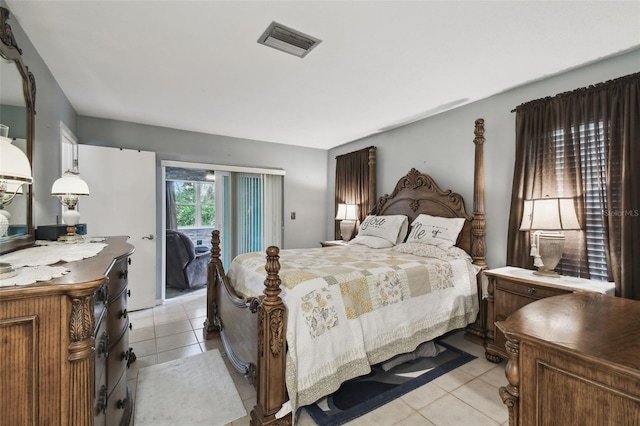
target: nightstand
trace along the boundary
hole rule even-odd
[[[349,243],[342,241],[344,240],[332,240],[328,241],[321,241],[320,243],[322,247],[340,246],[344,246],[348,244]]]
[[[486,358],[493,362],[498,362],[509,357],[505,348],[506,339],[500,330],[495,327],[495,321],[505,321],[509,315],[531,302],[549,297],[581,291],[597,292],[613,296],[615,289],[614,283],[596,281],[566,276],[552,277],[537,275],[531,270],[513,267],[503,267],[495,269],[484,271],[488,281],[486,296],[487,300],[487,331],[485,351]]]

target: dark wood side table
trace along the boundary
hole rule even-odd
[[[540,300],[527,305],[496,325],[506,337],[509,360],[505,369],[508,385],[499,389],[502,400],[509,407],[509,425],[640,425],[640,301],[609,296],[591,292],[580,292]]]
[[[495,322],[504,320],[514,312],[534,301],[549,297],[580,291],[587,291],[614,295],[614,283],[595,281],[566,276],[552,277],[537,275],[531,270],[513,267],[502,267],[484,272],[488,279],[487,296],[487,323],[486,350],[485,355],[487,359],[493,362],[499,362],[507,357],[505,346],[506,340],[504,336],[495,326]]]

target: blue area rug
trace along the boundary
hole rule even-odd
[[[476,358],[476,357],[443,342],[435,343],[445,349],[434,357],[419,358],[406,362],[385,372],[380,365],[372,366],[372,372],[365,376],[359,377],[344,383],[338,390],[324,399],[304,408],[317,424],[321,426],[335,426],[343,424],[376,409],[448,372],[453,370]]]

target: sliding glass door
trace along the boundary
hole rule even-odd
[[[223,263],[227,269],[229,260],[240,254],[256,251],[264,251],[270,245],[282,246],[283,220],[283,197],[282,192],[283,176],[267,174],[235,172],[222,172],[218,174],[216,196],[218,229],[221,229],[221,241],[223,257]]]

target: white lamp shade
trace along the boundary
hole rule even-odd
[[[89,195],[89,189],[87,183],[78,176],[80,175],[70,172],[65,172],[63,176],[55,181],[51,190],[51,195],[55,196],[74,195]]]
[[[524,200],[523,216],[520,228],[521,231],[534,230],[545,230],[549,231],[572,230],[581,229],[576,213],[573,200],[572,198],[544,198],[544,199]]]
[[[338,204],[338,210],[336,216],[336,220],[357,220],[357,205],[353,204],[344,204],[340,203],[342,204]]]
[[[26,183],[30,184],[33,180],[31,170],[31,166],[26,155],[22,150],[11,143],[11,139],[0,136],[0,179],[8,184],[13,184],[20,185]],[[13,189],[15,192],[15,185]]]

